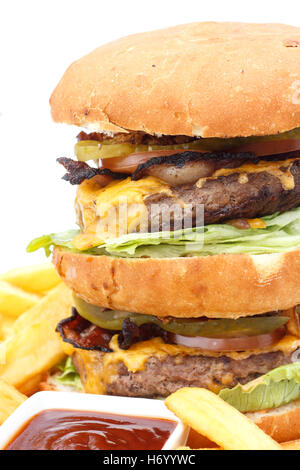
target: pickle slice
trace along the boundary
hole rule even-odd
[[[288,317],[278,315],[270,316],[245,317],[237,319],[202,319],[184,319],[169,317],[167,321],[163,321],[155,316],[121,311],[110,310],[87,303],[77,296],[74,295],[74,303],[77,310],[80,315],[94,324],[105,329],[117,330],[121,330],[124,319],[128,318],[138,326],[149,322],[157,325],[168,332],[188,336],[200,336],[214,338],[225,338],[247,336],[255,336],[269,333],[283,326],[288,321]]]
[[[75,155],[79,161],[86,161],[90,160],[103,159],[115,157],[122,157],[126,156],[135,152],[144,152],[148,151],[148,145],[139,145],[139,146],[126,143],[120,144],[114,144],[100,143],[97,141],[90,141],[81,141],[77,143],[74,148]]]
[[[82,140],[75,144],[75,155],[79,161],[84,161],[102,159],[117,157],[124,157],[133,153],[153,151],[156,150],[174,150],[178,149],[210,151],[223,151],[246,144],[257,142],[261,142],[277,140],[283,140],[296,139],[300,138],[300,128],[297,128],[284,133],[268,136],[239,137],[226,139],[220,138],[212,138],[196,139],[184,144],[164,145],[138,145],[126,143],[116,143],[113,139],[107,140],[101,143],[97,141],[89,140]]]
[[[100,159],[105,159],[117,157],[124,157],[134,153],[143,152],[150,152],[156,150],[166,150],[187,149],[185,150],[200,149],[204,146],[197,141],[194,141],[187,144],[165,145],[137,145],[125,143],[119,144],[115,144],[106,142],[100,143],[96,141],[91,141],[87,140],[76,143],[74,150],[76,156],[79,161],[84,161]]]

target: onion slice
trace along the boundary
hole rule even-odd
[[[211,338],[195,336],[197,337],[184,336],[176,334],[172,335],[172,342],[177,345],[200,349],[205,351],[226,352],[243,351],[247,350],[262,349],[271,346],[279,341],[285,334],[285,330],[281,328],[267,334],[254,336],[229,338]]]

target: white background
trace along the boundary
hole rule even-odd
[[[30,255],[25,253],[26,244],[34,237],[42,234],[74,227],[74,188],[60,179],[64,172],[54,160],[60,156],[71,156],[78,128],[51,123],[48,101],[50,95],[65,69],[73,61],[101,44],[128,34],[170,26],[175,24],[209,20],[224,21],[277,22],[300,25],[300,0],[254,0],[113,0],[102,1],[90,0],[0,0],[0,202],[1,206],[0,261],[0,273],[17,266],[44,261],[43,252]]]

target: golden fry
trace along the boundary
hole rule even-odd
[[[218,444],[221,448],[229,450],[280,450],[282,447],[266,434],[244,415],[223,400],[217,395],[205,389],[199,388],[182,388],[168,397],[165,401],[166,406],[185,423],[201,434],[207,437]]]
[[[19,405],[25,401],[27,397],[21,393],[14,387],[11,385],[6,383],[2,380],[0,380],[0,424],[2,424],[7,418]]]
[[[34,376],[30,379],[28,380],[22,385],[18,388],[19,392],[20,392],[28,397],[37,392],[41,390],[40,386],[41,384],[45,379],[47,375],[47,373],[42,373]]]
[[[51,263],[46,263],[37,265],[14,269],[0,276],[0,280],[3,280],[28,292],[34,293],[41,294],[45,293],[58,285],[61,281],[54,267]]]
[[[35,294],[29,293],[17,287],[11,285],[5,281],[0,281],[0,310],[1,314],[13,317],[17,317],[18,316],[36,304],[41,298]]]
[[[8,316],[0,314],[0,342],[3,341],[11,334],[13,325],[15,321],[15,318],[13,317]]]
[[[71,291],[63,284],[61,284],[54,289],[35,306],[20,316],[15,322],[12,328],[12,333],[4,342],[0,344],[0,378],[13,385],[20,388],[35,376],[48,370],[52,367],[64,357],[64,353],[58,335],[55,331],[57,324],[60,320],[69,316],[71,312],[72,296]]]

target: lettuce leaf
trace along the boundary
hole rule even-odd
[[[61,384],[66,386],[70,386],[78,390],[83,390],[83,387],[81,382],[80,377],[75,368],[71,357],[68,357],[67,359],[57,366],[61,372],[62,373],[55,376],[55,380]]]
[[[257,411],[265,409],[275,408],[289,403],[292,401],[300,398],[300,362],[297,362],[279,367],[273,370],[261,377],[245,385],[239,384],[232,389],[224,389],[220,391],[219,396],[224,400],[242,412],[246,412]]]
[[[47,257],[51,255],[51,248],[54,246],[61,246],[69,249],[74,250],[72,241],[75,236],[79,233],[79,230],[74,229],[68,231],[57,233],[53,233],[48,235],[44,235],[40,237],[33,239],[28,245],[26,251],[29,252],[33,252],[39,249],[43,248]]]
[[[206,226],[186,229],[170,232],[142,233],[130,233],[117,238],[108,240],[105,244],[84,252],[97,255],[106,254],[118,257],[157,257],[162,258],[167,257],[216,255],[222,253],[244,253],[255,254],[278,253],[294,249],[300,246],[300,207],[281,214],[277,213],[262,218],[266,223],[266,228],[260,229],[239,229],[229,224],[211,224]],[[77,234],[79,230],[71,230],[67,232],[43,236],[32,241],[28,246],[27,251],[34,251],[39,248],[44,248],[48,256],[51,246],[55,245],[76,251],[72,245],[72,238]]]
[[[195,255],[214,255],[222,253],[241,253],[260,254],[282,252],[300,246],[300,207],[281,214],[275,214],[262,218],[268,226],[263,229],[238,229],[228,224],[215,224],[172,232],[129,234],[106,242],[105,249],[108,253],[115,256],[138,257],[144,256],[157,257],[165,257]]]

